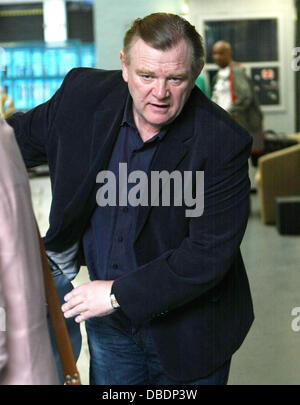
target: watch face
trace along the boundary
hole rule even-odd
[[[112,307],[115,309],[119,308],[120,306],[118,303],[117,299],[116,299],[114,294],[112,294],[110,295],[111,303]]]

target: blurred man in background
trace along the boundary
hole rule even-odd
[[[245,70],[240,63],[233,62],[231,45],[225,41],[217,41],[213,47],[213,57],[214,61],[219,67],[218,73],[214,76],[212,84],[212,100],[233,116],[240,124],[246,128],[253,138],[252,151],[262,150],[263,144],[261,135],[262,131],[262,122],[263,118],[252,83]]]

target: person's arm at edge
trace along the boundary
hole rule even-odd
[[[6,322],[5,303],[4,296],[2,288],[1,273],[0,271],[0,378],[2,372],[6,365],[8,360],[8,355],[6,337]],[[0,267],[1,265],[1,255],[0,257]]]

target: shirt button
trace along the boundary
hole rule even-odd
[[[123,242],[123,237],[121,236],[118,237],[118,242]]]
[[[118,264],[115,263],[111,266],[115,269],[118,269]]]

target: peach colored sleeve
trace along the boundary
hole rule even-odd
[[[2,288],[1,271],[0,273],[0,375],[7,362],[8,358],[8,353],[6,343],[6,321],[5,302]],[[0,261],[0,265],[1,267],[1,263]]]

